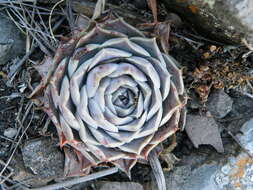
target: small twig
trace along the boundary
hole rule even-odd
[[[5,165],[3,169],[1,170],[0,175],[0,176],[3,175],[4,172],[9,165],[18,147],[21,142],[21,141],[23,138],[23,137],[25,134],[28,128],[30,127],[33,117],[32,118],[22,133],[13,151]],[[20,123],[20,128],[22,125],[22,123]],[[0,184],[2,184],[4,182],[3,180]],[[33,104],[32,102],[31,104]]]
[[[74,17],[72,9],[72,2],[71,0],[67,0],[66,5],[66,17],[68,21],[71,31],[72,33],[73,31],[75,26],[74,21]]]
[[[55,24],[52,29],[54,31],[60,26],[65,19],[64,17],[60,17],[60,19],[56,22],[55,23]]]
[[[0,139],[1,138],[8,141],[16,144],[16,142],[11,139],[4,136],[0,135]]]
[[[48,28],[45,23],[42,17],[41,16],[40,12],[37,8],[36,10],[38,17],[39,15],[40,22],[47,34],[48,33],[49,35],[49,31]],[[51,36],[50,35],[50,37],[51,37]]]
[[[10,80],[8,82],[8,83],[10,86],[12,82],[17,74],[21,69],[22,66],[25,62],[30,56],[38,46],[39,45],[35,44],[31,47],[30,51],[25,54],[21,60],[17,63],[15,68],[12,70],[11,70],[9,74],[8,73]],[[56,22],[55,23],[52,29],[54,31],[60,26],[65,19],[64,17],[62,18],[61,18]]]
[[[3,178],[0,182],[0,184],[3,184],[4,180],[5,182],[7,178],[8,180],[13,174],[14,169],[9,166],[5,167],[11,172],[6,176],[4,176],[0,175],[1,178]],[[4,163],[1,159],[0,161],[0,164],[4,166],[8,165],[6,164],[8,163]]]
[[[17,98],[21,97],[21,94],[17,93],[12,93],[11,95],[3,96],[0,97],[0,99],[7,99],[7,101],[11,99]]]
[[[253,99],[253,95],[247,92],[239,91],[237,92],[239,92],[243,95],[244,95],[252,99]]]
[[[34,47],[33,45],[29,52],[26,53],[20,61],[19,61],[14,69],[10,71],[9,76],[10,80],[8,81],[8,85],[11,85],[13,80],[14,80],[14,79],[16,75],[21,69],[21,67],[32,53],[33,53],[37,46],[38,45],[34,45]]]
[[[33,32],[30,31],[28,26],[26,22],[25,22],[23,17],[19,12],[14,9],[11,9],[12,13],[16,16],[17,16],[17,17],[22,25],[25,26],[28,32],[38,44],[40,48],[45,54],[50,55],[51,55],[51,54],[44,45],[36,36]]]
[[[16,120],[17,122],[20,118],[21,113],[22,113],[24,102],[24,97],[21,97],[20,105],[18,111],[16,118]],[[17,142],[21,129],[22,126],[20,126],[19,125],[18,130],[15,137],[14,136],[14,141]],[[10,151],[11,153],[12,151],[15,147],[17,145],[13,143],[11,146]]]
[[[209,39],[206,38],[202,36],[199,36],[189,33],[189,35],[197,39],[205,41],[211,43],[222,46],[226,45],[226,44],[219,42]]]
[[[195,41],[182,35],[172,32],[171,31],[171,35],[173,35],[182,39],[183,39],[193,46],[196,50],[197,49],[202,46],[204,45],[204,43]],[[192,45],[194,44],[198,45],[196,46]]]
[[[253,155],[246,149],[244,147],[241,143],[239,139],[233,134],[232,133],[232,132],[225,127],[222,126],[222,127],[232,138],[241,148],[244,152],[248,154],[248,156],[252,158],[253,160]]]
[[[51,24],[52,20],[52,15],[54,10],[57,6],[63,2],[65,1],[63,0],[61,0],[56,3],[55,4],[52,8],[50,12],[49,19],[49,27],[50,33],[52,37],[55,41],[57,41],[55,37],[54,36],[53,30],[52,27],[52,22]]]
[[[41,7],[36,6],[37,10],[43,10],[39,12],[41,15],[50,15],[50,10],[48,9],[44,9]],[[8,4],[5,4],[3,8],[1,6],[1,10],[4,10],[9,8],[13,8],[14,7]],[[63,16],[64,14],[62,12],[56,11],[52,14],[54,15],[58,15]],[[31,5],[26,4],[23,4],[24,6],[29,7],[36,7]],[[21,10],[23,9],[19,7],[15,7],[15,9],[20,10]],[[30,10],[26,10],[30,13],[34,12],[31,10]]]
[[[34,8],[45,11],[46,12],[50,12],[51,10],[44,7],[41,7],[33,4],[23,3],[21,2],[22,5],[27,7]],[[8,3],[7,3],[3,6],[7,6],[8,8],[9,4],[20,4],[20,0],[17,1],[8,1]],[[16,7],[14,7],[18,9],[20,8]],[[57,14],[60,14],[58,11]],[[35,0],[32,2],[36,1],[38,0]]]
[[[6,10],[6,12],[9,17],[17,27],[21,32],[21,33],[26,34],[26,33],[20,26],[14,18],[13,18],[8,10]]]
[[[77,178],[54,184],[46,186],[39,188],[35,188],[30,190],[54,190],[59,189],[65,187],[72,186],[81,183],[93,180],[106,176],[113,174],[118,172],[118,168],[116,167],[114,167],[106,170],[91,174],[87,176]]]
[[[248,41],[244,38],[243,37],[242,42],[250,51],[253,51],[253,46],[247,42]]]
[[[29,17],[31,21],[30,23],[25,23],[28,25],[23,27],[27,28],[27,30],[34,31],[35,31],[35,32],[40,39],[47,45],[47,47],[54,51],[54,49],[51,45],[48,38],[52,38],[51,37],[49,33],[48,34],[42,31],[41,27],[38,23],[40,22],[36,22],[34,19],[34,13],[30,14],[29,11],[28,12],[26,8],[25,10]],[[39,11],[38,13],[37,11],[37,15],[40,15]]]
[[[248,51],[248,52],[243,54],[242,57],[243,58],[245,58],[246,59],[249,55],[253,53],[253,50],[252,50]]]
[[[12,0],[12,3],[16,3],[25,2],[33,2],[36,0],[15,0],[17,1]],[[9,0],[0,0],[0,4],[8,4],[9,2]]]
[[[0,111],[2,113],[16,108],[16,106],[12,106],[5,108]]]
[[[8,186],[8,190],[15,189],[21,189],[22,186],[22,190],[28,190],[27,185],[20,182],[21,181],[16,181],[9,179],[11,178],[6,179],[5,177],[5,180],[11,184],[14,184],[10,187],[11,186]]]
[[[10,179],[10,177],[15,173],[11,172],[6,176],[0,176],[2,178],[3,178],[0,182],[0,184],[3,184],[6,180]]]

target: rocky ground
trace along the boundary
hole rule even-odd
[[[253,190],[253,97],[252,92],[253,72],[253,51],[249,25],[252,18],[251,10],[253,6],[250,0],[232,1],[235,3],[229,3],[229,10],[227,14],[232,14],[243,29],[239,33],[236,25],[233,29],[233,19],[225,25],[220,17],[217,21],[216,16],[229,17],[219,9],[229,2],[224,0],[222,4],[215,1],[206,0],[204,5],[197,0],[190,3],[164,0],[158,2],[158,15],[159,21],[169,20],[171,24],[171,29],[169,41],[169,53],[177,59],[182,66],[189,99],[187,106],[188,114],[185,130],[176,134],[176,148],[171,152],[164,151],[161,155],[161,161],[164,171],[168,190]],[[27,98],[39,81],[38,73],[31,67],[36,63],[42,60],[44,54],[51,54],[55,49],[55,41],[44,34],[50,34],[46,26],[42,34],[25,30],[31,26],[20,28],[20,24],[25,25],[12,10],[14,5],[5,4],[0,1],[1,12],[0,17],[0,147],[0,190],[13,189],[26,189],[32,187],[38,187],[63,181],[64,156],[58,145],[57,135],[53,125],[39,107]],[[147,189],[158,189],[149,165],[143,164],[137,164],[132,171],[131,181],[125,174],[120,172],[97,180],[64,188],[67,189],[98,189],[102,190]],[[119,14],[125,15],[130,21],[147,22],[152,22],[152,14],[145,0],[130,1],[132,0],[112,1],[106,5]],[[52,16],[54,26],[55,36],[58,40],[71,31],[70,17],[64,10],[67,6],[61,5]],[[26,7],[30,14],[35,10],[43,12],[41,20],[47,26],[48,18],[55,2],[42,1],[34,10],[31,4],[15,5],[21,10]],[[94,8],[94,1],[76,1],[71,5],[75,15],[81,12],[89,16]],[[35,38],[46,41],[44,44],[34,43]],[[210,15],[209,20],[202,19],[203,12]],[[195,22],[203,26],[207,25],[210,27],[204,29],[197,26]],[[187,9],[195,16],[189,19]],[[163,144],[165,148],[169,146],[170,139]],[[220,31],[216,37],[215,30]],[[183,8],[183,13],[177,6]],[[104,167],[96,169],[101,171]],[[215,29],[210,24],[215,24]],[[230,32],[221,27],[226,27]]]

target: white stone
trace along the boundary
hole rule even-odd
[[[229,174],[229,172],[230,172],[232,168],[231,168],[230,164],[228,164],[224,165],[221,169],[221,171],[225,174]]]
[[[4,132],[4,136],[10,138],[16,137],[15,136],[17,133],[17,129],[13,128],[7,128]]]

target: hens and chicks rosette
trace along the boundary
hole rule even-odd
[[[160,143],[180,129],[180,122],[185,120],[185,107],[184,88],[181,70],[177,67],[177,63],[172,57],[161,52],[154,38],[146,38],[143,33],[127,23],[121,18],[116,18],[97,23],[87,31],[78,33],[67,42],[63,43],[59,46],[54,58],[47,57],[42,64],[37,67],[43,77],[42,81],[37,90],[44,88],[44,109],[52,120],[57,129],[60,140],[60,144],[64,149],[66,157],[65,164],[65,175],[77,175],[89,173],[91,167],[100,164],[112,163],[128,174],[139,159],[147,159],[150,151]]]

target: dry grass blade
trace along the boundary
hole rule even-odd
[[[62,0],[54,4],[52,8],[48,7],[42,7],[35,1],[4,1],[3,6],[7,13],[10,18],[22,32],[22,33],[26,35],[27,41],[26,52],[29,52],[32,47],[37,43],[39,47],[45,54],[50,56],[52,52],[54,52],[58,43],[53,33],[55,29],[54,25],[62,18],[66,19],[63,9],[55,9],[61,2],[65,2]]]
[[[0,181],[0,184],[4,184],[2,183],[7,179],[8,179],[13,175],[13,171],[14,171],[11,167],[7,166],[6,168],[9,170],[9,174],[5,177],[1,175],[0,174],[0,178],[4,178]],[[8,165],[2,161],[1,159],[0,161],[0,165],[4,166]]]
[[[14,69],[9,72],[8,76],[9,80],[7,81],[9,87],[12,83],[16,76],[19,72],[21,70],[22,66],[38,46],[41,50],[49,56],[51,51],[55,51],[57,44],[50,34],[49,30],[49,26],[47,22],[45,22],[45,16],[41,16],[41,10],[45,11],[46,15],[50,14],[50,9],[42,7],[36,5],[37,1],[34,1],[33,4],[24,3],[20,1],[18,2],[12,1],[8,4],[4,5],[6,11],[9,17],[22,32],[22,33],[26,35],[27,41],[26,49],[26,53],[21,60],[16,63]],[[57,16],[51,14],[51,16],[54,16],[51,21],[53,22],[52,30],[55,31],[65,19],[65,17],[58,18],[64,13],[57,11]]]
[[[72,2],[71,0],[67,0],[66,3],[66,17],[68,21],[71,31],[73,31],[75,27],[74,14],[73,16],[72,6]]]
[[[39,40],[36,34],[37,33],[31,32],[33,31],[29,29],[32,28],[32,27],[26,19],[20,12],[16,10],[14,5],[13,6],[14,8],[9,10],[18,18],[21,25],[20,25],[21,27],[26,29],[26,30],[38,44],[41,49],[45,54],[50,55],[51,55],[51,54],[48,49],[43,43],[43,41]]]
[[[32,110],[32,115],[31,119],[26,127],[24,128],[23,124],[18,118],[18,120],[20,125],[19,129],[23,128],[24,129],[20,137],[19,138],[17,143],[16,144],[14,149],[9,157],[9,158],[0,173],[0,176],[2,176],[5,171],[8,167],[13,157],[23,138],[31,124],[34,116],[34,109],[30,109],[32,108],[33,104],[31,101],[26,111],[27,115],[26,113],[22,120],[26,120],[25,119],[30,111],[31,110]],[[5,179],[3,180],[2,180],[0,184],[4,183],[7,180]]]
[[[19,71],[20,71],[21,67],[32,53],[33,53],[36,47],[37,46],[33,46],[29,51],[30,52],[27,52],[23,58],[18,62],[16,67],[14,68],[16,69],[11,70],[9,74],[8,73],[8,77],[9,79],[8,84],[11,85],[14,79],[14,78]]]
[[[15,0],[17,1],[13,0],[12,3],[20,3],[27,2],[32,3],[38,1],[36,0]],[[7,4],[11,1],[8,0],[0,0],[0,4]]]
[[[193,40],[189,38],[179,34],[173,32],[169,33],[171,34],[186,41],[187,42],[195,49],[199,49],[200,47],[204,45],[204,43],[196,41]]]
[[[50,33],[52,37],[55,41],[57,41],[53,33],[52,24],[52,15],[55,8],[60,4],[64,2],[64,0],[61,0],[55,4],[52,8],[50,12],[49,19],[49,25]]]
[[[118,172],[118,168],[116,167],[105,170],[82,177],[76,178],[62,182],[61,182],[51,185],[46,186],[44,187],[31,189],[34,190],[53,190],[62,188],[75,185],[81,183],[93,180],[106,176],[113,174]]]

